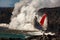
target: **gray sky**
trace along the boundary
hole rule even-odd
[[[0,0],[0,7],[14,7],[14,4],[20,0]]]

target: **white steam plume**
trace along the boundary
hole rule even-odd
[[[13,17],[12,18],[17,16],[18,15],[20,11],[23,6],[27,6],[32,5],[30,6],[36,7],[36,10],[43,8],[47,7],[45,8],[49,7],[47,8],[56,7],[60,6],[60,0],[20,0],[20,2],[16,3],[15,6],[13,13],[12,11]]]
[[[16,2],[15,7],[12,13],[13,14],[11,20],[11,22],[9,28],[13,29],[24,30],[38,30],[34,28],[34,20],[35,16],[38,16],[36,14],[39,9],[43,8],[47,8],[56,7],[60,6],[59,1],[60,3],[60,0],[19,0],[21,1],[17,3]]]

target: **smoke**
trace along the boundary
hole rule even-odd
[[[20,0],[20,2],[16,3],[15,6],[14,11],[12,13],[14,16],[12,18],[16,16],[17,16],[17,13],[18,15],[20,11],[23,6],[32,6],[36,8],[36,12],[38,9],[45,8],[57,7],[60,6],[59,1],[60,3],[60,0]]]
[[[35,11],[36,11],[36,8],[37,6],[34,5],[39,1],[37,0],[37,2],[34,1],[34,0],[32,1],[32,0],[29,1],[30,0],[20,1],[20,2],[15,4],[15,7],[14,10],[12,13],[14,15],[12,16],[12,22],[10,23],[10,27],[8,27],[13,29],[21,29],[21,30],[24,29],[25,30],[29,29],[29,30],[34,30],[34,27],[33,27],[34,25],[33,24],[35,24],[33,23],[34,22],[34,18],[36,13]],[[19,23],[19,26],[18,26],[18,23]],[[13,22],[15,22],[13,23]],[[34,2],[33,1],[34,1]],[[19,14],[19,15],[18,15]],[[17,26],[18,26],[18,27]]]
[[[13,14],[11,20],[9,28],[11,29],[24,30],[39,30],[35,28],[34,27],[34,22],[35,16],[38,17],[38,15],[36,15],[37,11],[42,8],[49,8],[56,7],[60,6],[59,1],[60,3],[60,0],[19,0],[21,1],[15,4],[15,7],[12,13]],[[39,16],[40,18],[42,17],[40,16]],[[46,24],[47,24],[47,23],[46,22]]]

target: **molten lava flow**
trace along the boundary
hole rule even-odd
[[[44,14],[42,17],[41,22],[40,20],[40,25],[43,26],[45,19],[47,16],[47,14]]]

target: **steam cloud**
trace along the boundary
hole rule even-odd
[[[20,2],[16,3],[15,6],[14,11],[11,13],[16,16],[17,15],[18,15],[20,11],[23,6],[27,6],[31,5],[32,6],[33,4],[33,7],[37,7],[36,10],[43,8],[47,8],[56,7],[60,6],[59,1],[60,3],[60,0],[20,0]]]
[[[35,29],[33,23],[34,25],[34,19],[36,15],[37,17],[39,16],[37,15],[36,14],[39,9],[44,8],[49,8],[56,7],[60,6],[59,1],[60,3],[60,0],[19,0],[21,1],[17,3],[16,2],[15,7],[12,13],[13,14],[11,20],[11,22],[9,27],[10,29],[14,29],[23,30],[21,29],[26,30],[38,30],[36,29]],[[46,29],[46,28],[45,27],[45,29]]]

